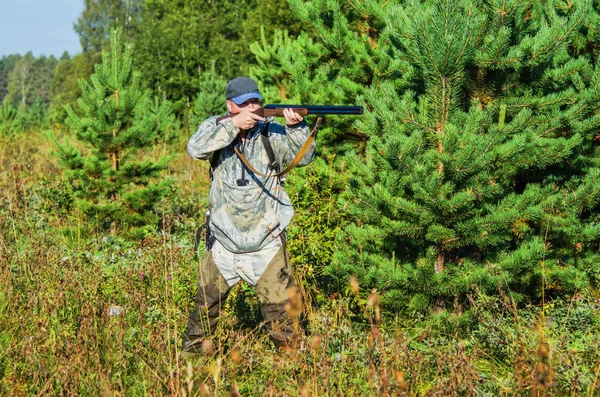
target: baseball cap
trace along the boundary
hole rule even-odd
[[[259,92],[257,84],[253,79],[246,77],[236,77],[227,84],[226,91],[226,99],[231,99],[235,104],[239,105],[248,100],[254,98],[259,99],[263,99]]]

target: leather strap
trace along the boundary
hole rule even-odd
[[[268,156],[269,162],[269,169],[276,172],[280,172],[280,166],[276,159],[274,151],[269,138],[268,131],[268,125],[267,128],[263,128],[260,135],[261,136],[261,140],[266,151]]]
[[[308,151],[315,139],[317,133],[322,121],[322,117],[319,117],[316,122],[314,127],[309,136],[290,164],[282,171],[277,173],[271,174],[264,174],[258,171],[250,164],[248,160],[242,152],[234,145],[234,150],[236,154],[240,159],[244,163],[248,169],[256,175],[263,177],[280,177],[287,174],[294,168],[298,165],[304,156]]]

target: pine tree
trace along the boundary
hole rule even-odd
[[[303,30],[303,26],[300,20],[291,12],[288,1],[272,0],[260,0],[251,5],[252,9],[243,22],[243,34],[244,40],[250,43],[261,40],[261,32],[265,32],[267,37],[272,37],[278,31],[285,30],[293,37],[297,37]]]
[[[364,155],[351,153],[346,157],[350,184],[339,203],[351,222],[340,242],[334,263],[325,270],[343,282],[354,273],[366,287],[387,291],[386,303],[399,309],[420,310],[471,291],[474,285],[491,294],[499,288],[511,288],[516,298],[539,298],[542,286],[549,293],[572,291],[600,281],[598,259],[600,187],[597,182],[600,172],[596,135],[600,126],[600,67],[595,26],[599,11],[587,0],[560,7],[544,1],[416,1],[399,2],[323,0],[290,0],[292,11],[314,30],[315,41],[303,34],[286,48],[270,51],[294,85],[290,91],[312,102],[343,103],[364,102],[369,112],[353,124],[336,124],[330,140],[347,140],[348,135],[368,137]],[[302,53],[291,51],[296,45],[307,49]]]
[[[195,129],[203,120],[212,115],[224,114],[228,111],[225,105],[224,97],[227,81],[222,78],[216,73],[215,62],[213,62],[211,69],[203,74],[200,80],[198,93],[194,101],[193,106],[189,114],[190,118],[189,124],[191,129]]]
[[[277,87],[278,99],[290,103],[302,103],[344,105],[362,104],[362,95],[367,88],[383,79],[392,79],[398,76],[399,61],[385,52],[385,47],[378,47],[376,41],[379,30],[383,25],[369,9],[371,2],[360,1],[356,2],[332,0],[313,1],[289,0],[293,20],[300,20],[304,29],[296,39],[283,31],[275,32],[272,37],[262,35],[260,41],[251,45],[251,49],[257,60],[257,65],[251,68],[251,73],[264,82],[267,87]],[[326,126],[320,134],[321,141],[338,153],[342,153],[366,141],[367,136],[355,126],[355,118],[332,117],[327,120]]]
[[[151,102],[151,91],[141,89],[140,75],[132,68],[133,56],[131,46],[120,44],[120,30],[114,30],[112,36],[110,52],[102,52],[102,63],[95,65],[95,72],[91,77],[91,84],[84,80],[79,80],[82,96],[78,101],[82,116],[77,115],[67,104],[67,123],[72,129],[76,138],[90,150],[82,151],[68,144],[58,144],[62,165],[67,169],[66,176],[71,182],[80,208],[100,231],[110,229],[111,233],[119,232],[130,237],[137,238],[146,236],[156,228],[158,221],[155,206],[167,191],[170,184],[168,180],[154,182],[167,166],[167,157],[156,162],[146,158],[139,159],[136,155],[140,150],[153,144],[160,135],[174,126],[169,102]]]
[[[16,122],[16,118],[17,112],[8,101],[4,101],[0,107],[0,135],[9,135],[16,131],[17,127]]]
[[[262,94],[265,98],[267,102],[273,101],[277,103],[284,101],[294,100],[295,92],[289,90],[295,85],[291,82],[290,63],[284,64],[284,60],[289,58],[295,53],[300,51],[301,43],[291,38],[286,30],[276,30],[269,39],[265,31],[261,26],[260,33],[260,40],[255,42],[250,45],[250,49],[256,59],[256,65],[250,68],[251,75],[259,82]]]

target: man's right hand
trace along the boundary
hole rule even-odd
[[[256,123],[260,121],[264,121],[264,118],[251,112],[249,109],[245,109],[236,115],[232,117],[232,120],[237,127],[241,130],[248,130],[254,127]]]

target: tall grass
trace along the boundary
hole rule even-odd
[[[581,294],[540,307],[517,308],[509,295],[500,291],[496,298],[477,293],[467,302],[455,302],[454,308],[434,315],[399,318],[381,311],[378,292],[364,290],[353,280],[344,291],[331,291],[331,299],[317,308],[303,289],[305,309],[300,312],[298,296],[290,307],[304,333],[291,348],[278,352],[262,331],[256,298],[246,285],[234,288],[218,329],[212,354],[192,359],[182,358],[179,341],[192,303],[200,255],[192,253],[193,235],[207,202],[208,179],[205,165],[176,156],[169,171],[180,187],[161,205],[163,218],[157,235],[138,244],[127,243],[90,229],[64,192],[60,172],[50,153],[52,148],[42,133],[36,132],[0,142],[0,230],[0,395],[42,395],[305,396],[429,396],[600,395],[600,322],[597,297]],[[183,141],[160,149],[184,154]]]

